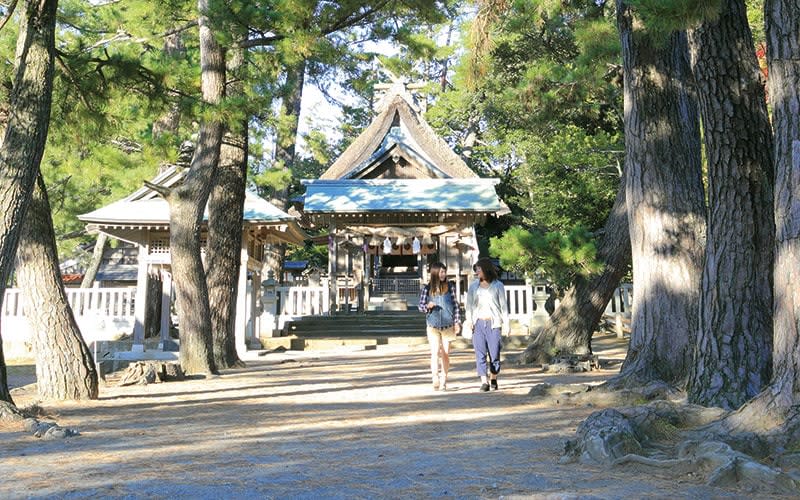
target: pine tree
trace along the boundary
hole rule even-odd
[[[30,203],[47,136],[51,104],[55,34],[56,0],[32,1],[22,3],[15,63],[15,75],[8,107],[9,115],[0,152],[0,307],[3,299],[7,281],[12,267],[26,212]],[[5,363],[0,346],[0,400],[13,403],[9,390]]]
[[[690,73],[686,32],[673,32],[660,41],[637,26],[635,14],[628,3],[617,0],[617,17],[622,47],[625,88],[626,191],[636,298],[633,305],[630,346],[619,376],[611,384],[637,385],[659,380],[667,383],[683,385],[691,362],[697,318],[705,220],[700,158],[699,125],[697,106],[689,91]]]
[[[92,355],[83,338],[67,299],[59,268],[49,202],[43,178],[39,174],[19,244],[17,273],[19,283],[26,306],[26,315],[33,334],[33,344],[36,361],[37,389],[40,399],[66,400],[96,399],[98,395],[98,376]]]
[[[708,220],[700,310],[700,327],[688,386],[689,400],[698,404],[734,409],[760,392],[770,380],[772,345],[772,274],[775,225],[772,210],[773,185],[772,140],[765,95],[743,0],[722,0],[719,15],[689,30],[693,69],[699,97],[707,166]],[[730,47],[741,47],[734,55]]]

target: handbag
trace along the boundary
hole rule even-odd
[[[467,322],[466,322],[461,325],[461,336],[466,339],[471,340],[473,336],[473,332],[472,325]]]

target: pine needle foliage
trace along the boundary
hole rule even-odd
[[[665,35],[675,31],[685,30],[705,20],[713,20],[718,16],[721,5],[721,0],[627,0],[627,3],[634,7],[637,14],[641,19],[646,30],[655,35]]]

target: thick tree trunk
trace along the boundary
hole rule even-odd
[[[58,266],[58,259],[49,203],[44,182],[40,174],[37,181],[19,244],[17,275],[26,306],[26,316],[33,332],[33,342],[36,361],[37,386],[39,397],[48,400],[69,400],[96,399],[98,395],[98,376],[91,353],[83,338],[67,300]]]
[[[24,3],[24,8],[20,18],[15,60],[15,74],[9,104],[11,110],[0,150],[0,307],[3,300],[6,284],[12,268],[24,219],[32,194],[48,132],[52,92],[55,22],[57,0],[29,0]],[[4,358],[0,346],[0,400],[12,402],[9,392]]]
[[[231,368],[240,362],[236,351],[235,334],[236,307],[238,294],[238,280],[241,263],[241,250],[243,235],[243,213],[246,185],[248,127],[245,119],[236,129],[226,134],[222,142],[216,182],[209,198],[209,234],[206,258],[213,341],[213,355],[216,368]],[[244,62],[242,51],[228,52],[228,69],[235,79],[226,86],[226,96],[243,96],[241,80],[236,77]]]
[[[98,233],[97,239],[93,251],[91,260],[82,280],[80,287],[83,288],[90,288],[93,286],[97,273],[102,262],[103,255],[108,241],[108,236],[104,233]]]
[[[704,232],[704,211],[697,106],[686,89],[690,76],[686,33],[673,33],[664,41],[653,40],[635,24],[629,6],[618,0],[618,21],[623,51],[626,160],[627,203],[632,251],[633,279],[636,289],[632,312],[630,347],[619,377],[614,383],[637,384],[659,380],[673,384],[684,383],[688,372],[697,324]]]
[[[287,69],[285,91],[282,98],[281,115],[276,136],[276,160],[286,172],[290,172],[295,160],[297,134],[302,101],[302,95],[305,78],[306,61],[303,61]],[[269,244],[265,249],[265,268],[274,271],[276,277],[279,281],[283,280],[282,268],[285,255],[285,246]],[[288,185],[274,191],[268,201],[282,210],[288,210]]]
[[[719,17],[689,31],[693,70],[698,91],[708,165],[708,204],[707,237],[700,307],[700,319],[695,358],[689,380],[688,393],[690,402],[729,409],[737,408],[757,394],[768,384],[771,373],[772,335],[772,273],[775,227],[772,210],[773,186],[772,139],[765,98],[746,13],[745,0],[723,0]]]
[[[631,251],[626,202],[626,185],[624,177],[620,183],[616,199],[603,230],[603,236],[599,242],[597,256],[604,264],[604,270],[598,275],[588,279],[579,277],[574,282],[553,314],[539,337],[526,351],[523,360],[532,362],[543,353],[550,352],[552,347],[561,352],[577,354],[591,354],[591,338],[598,325],[608,303],[617,288],[631,261]]]
[[[180,334],[180,361],[182,369],[188,374],[207,374],[216,372],[213,359],[211,323],[207,285],[201,257],[200,231],[205,208],[214,180],[224,128],[224,124],[218,118],[202,122],[195,152],[184,183],[167,194],[170,207],[170,238],[171,260],[179,312]],[[214,38],[206,13],[209,9],[208,0],[199,0],[200,24],[201,83],[204,102],[213,105],[219,104],[224,96],[225,74],[224,51]]]
[[[800,5],[794,0],[767,0],[765,6],[769,72],[769,96],[773,112],[775,183],[775,195],[774,200],[776,231],[774,274],[774,333],[772,393],[778,406],[785,408],[798,404],[800,392],[800,286],[800,177]]]
[[[800,277],[800,111],[800,6],[795,0],[767,0],[765,4],[768,68],[768,94],[772,110],[774,137],[774,198],[775,236],[772,377],[770,385],[756,397],[724,420],[729,431],[759,432],[780,429],[772,435],[795,441],[788,446],[796,444],[800,395],[800,288],[797,284]]]

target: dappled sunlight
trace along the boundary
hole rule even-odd
[[[433,391],[430,385],[429,356],[426,349],[395,353],[370,352],[278,362],[274,359],[259,360],[209,379],[131,387],[104,387],[102,401],[53,404],[60,424],[79,428],[81,436],[65,441],[38,441],[24,435],[7,433],[0,473],[8,483],[25,484],[45,496],[75,496],[85,492],[113,496],[176,496],[211,497],[244,495],[339,498],[344,490],[374,497],[394,490],[413,497],[427,497],[447,491],[462,497],[496,496],[505,494],[584,489],[586,481],[596,480],[596,471],[556,464],[563,443],[594,408],[534,399],[527,394],[532,386],[542,382],[599,383],[615,370],[557,375],[506,363],[501,374],[499,392],[480,393],[471,349],[453,351],[448,392]],[[597,349],[615,359],[626,341],[599,335]],[[43,480],[58,473],[59,482]],[[613,484],[603,481],[597,493]]]

